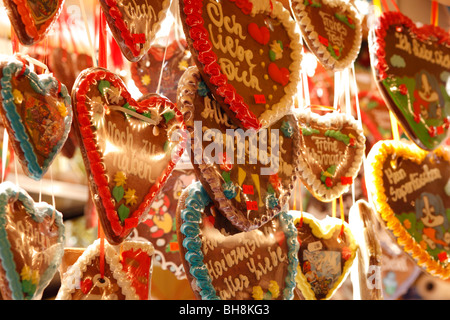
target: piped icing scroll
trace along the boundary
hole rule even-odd
[[[301,130],[300,145],[301,154],[300,161],[300,177],[304,184],[313,195],[320,200],[325,201],[330,201],[337,198],[344,193],[348,191],[359,171],[362,163],[365,150],[365,138],[361,129],[355,119],[350,115],[344,113],[336,112],[328,113],[324,115],[320,115],[314,112],[310,109],[306,109],[297,113],[298,122]]]
[[[153,1],[151,0],[99,0],[101,6],[112,34],[117,42],[125,58],[133,62],[140,60],[147,52],[157,33],[161,27],[162,22],[165,18],[171,2],[170,0]]]
[[[436,149],[448,136],[449,119],[448,106],[450,102],[450,94],[448,87],[450,76],[450,38],[446,31],[437,26],[427,25],[417,27],[415,23],[404,15],[398,12],[385,12],[378,19],[369,34],[369,44],[372,67],[377,81],[377,85],[384,98],[388,107],[395,115],[408,137],[420,147],[429,151]]]
[[[298,243],[296,239],[297,234],[291,219],[286,213],[282,213],[261,228],[247,232],[242,232],[229,223],[223,216],[217,213],[209,197],[200,182],[195,182],[185,189],[180,199],[177,211],[177,225],[180,247],[187,275],[196,296],[204,300],[283,300],[292,299],[295,286],[295,275],[298,262],[297,257]]]
[[[293,217],[295,226],[298,232],[297,238],[300,246],[298,251],[299,269],[296,278],[298,288],[301,290],[303,296],[308,300],[326,300],[331,298],[338,288],[342,285],[349,273],[355,257],[358,246],[348,225],[340,219],[329,216],[322,220],[319,220],[312,215],[304,212],[294,211],[290,211],[287,213]]]
[[[191,134],[191,160],[198,178],[202,183],[220,212],[234,225],[241,230],[247,231],[258,228],[269,221],[283,210],[289,199],[298,175],[299,159],[300,155],[298,146],[300,134],[295,115],[287,115],[277,121],[270,127],[257,132],[252,129],[245,131],[235,126],[227,115],[221,108],[202,79],[196,67],[190,67],[180,79],[178,101],[177,105],[185,116],[185,123]]]
[[[48,204],[43,202],[35,203],[25,190],[9,182],[3,182],[0,187],[0,295],[3,300],[40,300],[44,290],[53,278],[61,262],[64,251],[65,230],[61,213]]]
[[[36,180],[40,180],[46,172],[66,141],[70,131],[72,122],[72,108],[70,96],[66,87],[50,74],[43,74],[39,75],[32,71],[26,56],[13,55],[13,56],[1,57],[0,66],[1,88],[1,106],[0,111],[3,123],[11,139],[12,146],[25,174]]]
[[[435,276],[445,279],[450,278],[450,266],[449,262],[450,246],[450,225],[448,219],[448,215],[450,204],[450,176],[448,150],[438,149],[433,152],[427,152],[413,144],[409,144],[399,141],[379,141],[369,152],[366,178],[368,189],[372,196],[374,206],[381,220],[395,238],[399,246],[413,258],[420,267]]]
[[[292,0],[292,7],[304,39],[311,51],[316,56],[323,66],[329,70],[336,71],[342,70],[350,66],[354,62],[358,55],[360,50],[362,38],[362,31],[361,18],[359,13],[354,5],[347,1],[341,0]]]
[[[89,179],[89,185],[94,198],[94,202],[107,238],[113,244],[121,243],[138,224],[143,214],[148,211],[150,206],[166,182],[176,164],[184,151],[186,139],[183,133],[185,128],[182,115],[171,101],[159,95],[146,95],[137,100],[133,99],[119,76],[102,68],[90,68],[82,72],[76,81],[72,95],[74,106],[75,126]]]
[[[212,0],[195,1],[181,0],[180,5],[181,18],[189,46],[198,67],[206,83],[233,122],[243,128],[256,130],[269,126],[289,112],[293,106],[300,77],[300,65],[302,57],[300,39],[300,35],[290,14],[280,2],[267,0],[250,0],[240,1],[222,0],[218,1]]]

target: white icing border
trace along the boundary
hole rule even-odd
[[[112,272],[113,276],[116,280],[124,295],[126,300],[140,300],[131,282],[124,271],[119,259],[119,253],[116,248],[122,246],[122,250],[140,249],[149,254],[150,256],[153,255],[154,249],[152,244],[139,241],[124,241],[121,245],[115,246],[110,245],[105,238],[104,243],[105,261],[109,266]],[[55,300],[71,300],[72,295],[76,289],[76,280],[86,271],[87,267],[100,253],[100,249],[101,239],[97,239],[85,249],[83,253],[72,266],[70,266],[61,278],[61,286]]]
[[[338,7],[349,13],[352,19],[355,23],[355,41],[353,41],[353,45],[345,59],[341,60],[337,60],[329,53],[327,49],[319,40],[318,33],[315,31],[314,26],[305,10],[306,6],[303,4],[303,0],[291,0],[292,4],[292,8],[304,37],[309,39],[313,48],[311,48],[318,58],[324,65],[332,70],[337,71],[343,70],[351,65],[357,57],[359,53],[362,41],[362,20],[360,15],[356,8],[350,3],[340,0],[321,0],[323,4],[332,7]]]
[[[353,162],[348,170],[344,175],[347,177],[351,176],[354,181],[361,167],[365,151],[365,137],[362,130],[354,117],[345,113],[337,112],[328,113],[322,116],[307,109],[296,113],[300,129],[301,130],[303,124],[310,124],[312,121],[315,125],[328,127],[333,126],[342,127],[344,124],[349,125],[355,130],[358,135],[356,138],[356,153]],[[308,186],[312,188],[313,192],[323,199],[323,201],[330,201],[338,197],[349,190],[350,185],[343,185],[339,182],[328,190],[323,183],[310,169],[307,161],[303,156],[303,151],[300,158],[300,177]]]

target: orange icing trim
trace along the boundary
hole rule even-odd
[[[409,145],[398,141],[390,140],[380,141],[374,145],[369,155],[366,179],[367,179],[367,185],[371,187],[372,198],[378,213],[385,223],[388,229],[390,229],[396,238],[399,245],[416,260],[416,262],[428,272],[433,275],[438,276],[445,280],[450,278],[450,263],[445,267],[431,256],[427,251],[423,249],[417,241],[408,233],[391,208],[386,202],[387,198],[383,184],[383,165],[389,155],[395,154],[399,157],[403,157],[420,165],[421,161],[430,153],[414,145]],[[450,161],[448,155],[439,148],[433,152],[435,155],[442,158],[446,161]]]

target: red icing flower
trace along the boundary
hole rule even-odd
[[[82,281],[81,280],[80,288],[83,293],[83,294],[87,294],[91,289],[93,284],[92,280],[89,278],[87,278]]]
[[[352,184],[353,180],[352,182],[352,177],[341,177],[341,184],[344,185],[348,185]]]
[[[399,91],[402,95],[406,95],[408,91],[408,90],[405,84],[400,84],[399,87]]]
[[[270,176],[269,181],[272,185],[275,190],[278,191],[280,190],[282,186],[280,178],[279,178],[277,173]]]
[[[448,258],[448,256],[446,252],[444,251],[438,254],[438,258],[440,262],[445,262]]]
[[[333,183],[331,177],[327,177],[325,180],[325,185],[328,187],[332,187]]]
[[[232,162],[229,157],[228,157],[226,153],[224,153],[218,156],[222,158],[222,164],[220,166],[221,170],[227,171],[227,172],[231,170],[233,166]]]

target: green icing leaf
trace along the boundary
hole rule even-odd
[[[105,92],[105,88],[106,89],[110,88],[110,82],[109,82],[105,80],[101,80],[98,85],[98,88],[102,96],[104,96]]]
[[[169,111],[163,114],[163,115],[166,121],[167,124],[171,119],[173,119],[175,117],[175,113],[173,111]]]
[[[319,130],[308,127],[303,127],[302,129],[302,133],[304,136],[308,136],[314,134],[319,134],[320,132]]]
[[[272,185],[270,184],[268,184],[267,191],[267,193],[271,194],[275,194],[275,191]]]
[[[222,176],[225,182],[230,182],[231,180],[230,176],[230,172],[228,172],[224,171],[223,173],[222,171]]]
[[[330,165],[332,166],[328,167],[326,171],[331,174],[334,175],[337,167],[336,165]]]
[[[333,130],[327,130],[324,135],[327,137],[331,137],[346,144],[347,146],[350,142],[350,138],[348,135],[344,134],[339,131]]]
[[[124,193],[124,188],[121,186],[117,186],[113,188],[113,193],[112,191],[115,200],[118,202],[123,199]]]
[[[122,205],[118,208],[119,219],[120,217],[121,222],[124,222],[125,219],[128,218],[130,211],[128,207],[127,208],[124,204],[120,204]]]

